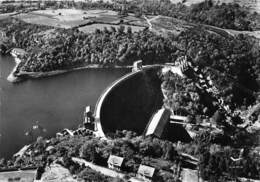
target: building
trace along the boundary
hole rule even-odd
[[[18,151],[18,152],[13,155],[13,157],[18,158],[18,157],[22,157],[27,151],[31,146],[32,145],[26,145],[22,148]]]
[[[84,114],[84,123],[90,123],[91,122],[91,118],[90,118],[92,115],[91,111],[91,107],[90,106],[86,106]]]
[[[124,158],[113,155],[110,155],[108,161],[107,160],[108,166],[110,169],[111,169],[120,171],[123,165],[124,159]]]
[[[142,60],[138,60],[140,61],[135,61],[133,64],[132,72],[138,71],[142,69]]]
[[[55,147],[51,146],[48,146],[45,150],[46,152],[51,153],[55,150]]]
[[[171,115],[170,118],[171,121],[169,122],[174,123],[180,123],[187,122],[188,118],[186,116],[176,115]]]
[[[63,130],[63,131],[56,133],[56,137],[60,137],[68,135],[70,136],[74,136],[74,135],[73,131],[66,128],[64,129]]]
[[[155,168],[148,166],[144,165],[140,165],[137,173],[137,178],[143,179],[146,182],[150,182],[154,181]]]
[[[171,111],[169,109],[163,108],[159,110],[151,117],[151,118],[144,132],[144,135],[147,136],[152,135],[161,138],[163,134],[165,129],[167,128],[167,124],[169,124],[169,120],[171,113]]]
[[[12,48],[11,55],[15,57],[20,57],[21,55],[21,57],[27,54],[25,50],[20,48],[14,48],[13,50]]]
[[[11,169],[1,170],[0,173],[0,180],[1,182],[8,181],[19,181],[34,182],[32,181],[38,180],[37,168],[31,168],[26,169]]]
[[[91,108],[90,106],[86,106],[84,113],[84,118],[83,125],[85,128],[90,130],[94,130],[94,120],[95,120],[93,116],[93,113],[91,112]]]

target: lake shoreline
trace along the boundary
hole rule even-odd
[[[125,69],[109,68],[105,69],[95,68],[88,70],[74,71],[67,74],[62,74],[51,77],[35,79],[27,79],[25,76],[21,78],[25,81],[15,83],[11,83],[6,79],[14,69],[16,65],[15,60],[10,54],[2,56],[0,54],[0,67],[1,77],[0,81],[1,87],[1,111],[3,111],[0,121],[1,138],[0,158],[4,158],[8,159],[12,158],[12,154],[16,153],[21,148],[36,138],[29,137],[25,135],[26,132],[31,130],[37,120],[42,127],[46,128],[47,132],[42,133],[38,130],[33,134],[48,138],[50,137],[54,137],[56,133],[60,131],[64,128],[75,129],[84,121],[83,114],[87,105],[94,107],[102,91],[107,88],[107,86],[122,76],[131,71],[131,69]],[[18,68],[18,70],[22,70],[21,66],[25,64],[23,61]]]
[[[8,75],[7,80],[8,81],[14,83],[21,81],[21,80],[20,78],[16,76],[15,72],[17,72],[18,67],[22,61],[17,57],[12,56],[14,59],[16,64],[15,65],[10,74]]]
[[[15,65],[13,69],[7,78],[8,81],[12,83],[17,83],[23,81],[27,79],[33,79],[47,77],[58,75],[65,73],[79,70],[90,69],[106,69],[110,68],[117,69],[132,68],[132,66],[117,66],[109,67],[101,66],[97,64],[92,64],[90,65],[73,68],[67,69],[50,71],[46,72],[33,72],[19,71],[18,68],[22,61],[20,58],[12,56],[15,60],[16,65]]]

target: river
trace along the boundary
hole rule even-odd
[[[82,70],[45,78],[28,80],[17,84],[9,83],[6,78],[14,66],[15,64],[13,58],[9,56],[7,57],[0,56],[0,157],[9,157],[20,149],[24,145],[30,142],[31,138],[26,137],[24,132],[28,131],[37,120],[41,126],[47,129],[47,132],[40,134],[46,137],[55,136],[56,132],[64,128],[76,128],[83,120],[83,114],[85,106],[88,105],[94,106],[98,98],[102,92],[109,84],[128,72],[130,71],[126,69],[102,69]]]

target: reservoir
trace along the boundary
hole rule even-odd
[[[32,138],[25,135],[26,131],[30,130],[37,120],[41,126],[48,131],[40,133],[39,132],[35,133],[34,140],[39,133],[41,136],[48,137],[55,136],[55,133],[65,128],[69,128],[73,129],[83,122],[83,113],[86,105],[90,105],[94,107],[98,98],[104,89],[110,84],[117,79],[130,71],[129,69],[90,69],[71,72],[55,76],[38,79],[32,79],[19,83],[13,84],[5,80],[15,65],[13,57],[8,56],[0,56],[0,158],[5,157],[11,157],[13,153],[17,152],[22,146],[31,142]]]

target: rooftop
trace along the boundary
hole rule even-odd
[[[124,158],[113,155],[110,155],[108,161],[108,163],[110,163],[117,166],[121,166],[123,162]]]
[[[164,129],[166,125],[169,121],[169,118],[171,114],[171,111],[167,109],[163,108],[159,110],[152,116],[152,117],[149,123],[148,124],[146,129],[144,133],[145,133],[145,136],[152,135],[154,135],[158,137],[161,137],[163,133]]]
[[[155,170],[155,168],[148,166],[144,165],[140,165],[137,173],[140,174],[145,175],[143,176],[153,177]]]

